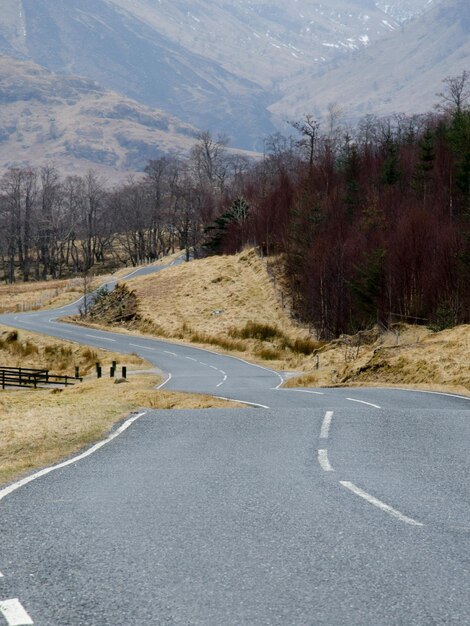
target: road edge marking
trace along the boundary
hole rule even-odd
[[[356,486],[355,484],[349,481],[340,481],[341,485],[356,495],[362,498],[376,507],[401,521],[409,525],[420,527],[424,527],[424,524],[413,519],[407,516],[375,497]]]
[[[245,401],[233,398],[218,396],[212,396],[212,397],[223,400],[229,401],[236,402],[250,406],[255,407],[266,409],[270,409],[270,407],[258,403]]]
[[[351,398],[346,398],[346,400],[366,405],[377,409],[381,409],[382,408],[378,405],[372,403],[357,399]]]
[[[38,479],[52,472],[66,467],[76,463],[93,454],[101,448],[108,444],[128,429],[135,421],[139,419],[147,413],[146,410],[127,419],[117,430],[113,432],[105,439],[95,444],[87,450],[67,460],[45,468],[30,475],[0,490],[0,501],[4,498],[17,490],[33,481]]]

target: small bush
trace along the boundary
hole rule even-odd
[[[261,341],[271,341],[277,338],[281,339],[285,338],[284,334],[275,326],[268,324],[264,324],[251,321],[248,321],[242,329],[234,329],[229,330],[229,334],[232,338],[247,339],[255,339]]]
[[[267,347],[266,347],[255,350],[255,355],[264,360],[276,360],[282,357],[282,351]]]
[[[18,336],[18,331],[10,331],[12,332],[8,332],[8,333],[5,340],[6,343],[10,343],[10,344],[18,341],[19,335]]]
[[[310,355],[320,348],[322,344],[310,338],[298,338],[288,343],[288,346],[294,353],[306,355]]]

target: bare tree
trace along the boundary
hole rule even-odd
[[[302,138],[298,141],[298,145],[307,156],[307,160],[311,169],[313,166],[318,138],[320,125],[318,121],[314,120],[313,116],[307,113],[302,121],[298,121],[290,122],[291,126],[301,134]]]
[[[443,80],[445,87],[443,91],[436,94],[442,101],[436,105],[437,109],[445,112],[456,113],[461,113],[470,97],[470,75],[468,71],[464,70],[461,74],[452,77],[448,77]]]

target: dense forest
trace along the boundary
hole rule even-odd
[[[425,115],[396,115],[385,119],[368,115],[353,129],[343,126],[337,108],[331,107],[327,122],[321,125],[310,116],[292,123],[293,138],[277,134],[266,139],[264,157],[252,161],[228,149],[226,139],[202,133],[186,158],[168,157],[149,162],[144,176],[110,190],[93,171],[82,177],[61,178],[54,168],[8,170],[0,180],[0,270],[6,282],[63,276],[124,263],[136,264],[152,260],[178,248],[201,255],[231,253],[247,245],[257,245],[262,253],[282,259],[295,313],[325,339],[391,320],[421,323],[440,328],[470,321],[470,100],[469,74],[446,79],[437,110]]]

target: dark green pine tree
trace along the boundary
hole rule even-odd
[[[423,199],[423,203],[426,203],[429,191],[430,182],[436,156],[435,153],[435,138],[433,132],[428,128],[423,135],[423,136],[419,143],[419,148],[418,159],[413,182],[417,194]]]
[[[394,141],[388,141],[385,147],[385,158],[383,166],[382,177],[381,181],[384,186],[393,186],[400,180],[401,174],[399,166],[398,149],[397,143]]]

